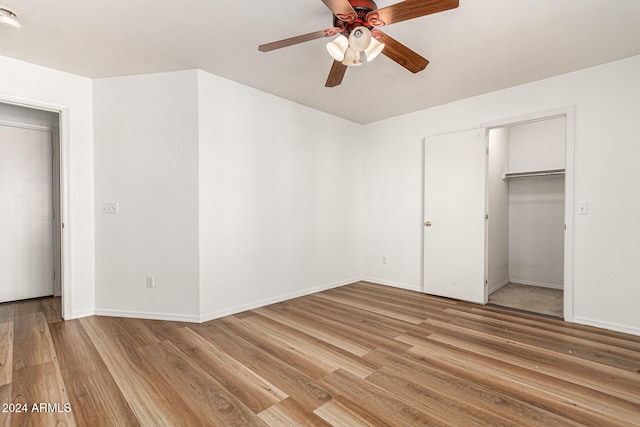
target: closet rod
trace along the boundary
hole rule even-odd
[[[565,174],[565,169],[550,169],[548,170],[543,170],[520,172],[515,172],[505,173],[502,180],[508,180],[513,178],[530,177],[542,176],[561,175]]]

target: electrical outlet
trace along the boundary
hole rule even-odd
[[[382,264],[387,264],[387,258],[388,257],[384,256],[382,258]]]
[[[146,287],[149,288],[154,288],[155,286],[155,281],[154,276],[150,275],[147,275],[146,278]]]
[[[118,214],[118,203],[116,202],[103,202],[103,214]]]

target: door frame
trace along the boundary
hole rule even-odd
[[[62,308],[62,319],[72,318],[72,299],[71,264],[70,230],[68,222],[68,215],[70,203],[68,183],[70,159],[69,118],[68,108],[65,106],[48,103],[37,100],[14,97],[0,93],[0,103],[8,104],[31,109],[47,111],[57,113],[59,119],[57,144],[53,143],[57,154],[56,158],[58,170],[58,183],[54,182],[54,190],[57,185],[59,201],[58,224],[60,228],[55,231],[59,234],[60,268],[59,274]]]
[[[566,121],[565,158],[565,195],[564,208],[565,224],[564,247],[564,274],[563,297],[563,315],[565,321],[573,322],[574,316],[574,227],[574,182],[575,170],[574,166],[575,136],[575,105],[560,108],[522,115],[481,124],[480,126],[485,129],[485,136],[488,144],[489,131],[494,128],[503,128],[555,118],[564,117]],[[485,302],[488,297],[488,290],[485,284]],[[485,223],[485,240],[488,239]],[[485,267],[487,261],[485,252]]]

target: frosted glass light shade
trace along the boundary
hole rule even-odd
[[[369,47],[365,50],[365,54],[368,62],[372,61],[373,59],[381,53],[385,46],[385,45],[374,38],[372,38]]]
[[[342,62],[344,59],[346,51],[348,47],[348,39],[343,35],[339,35],[337,38],[327,44],[326,46],[329,53],[333,58],[334,60]]]
[[[372,39],[371,34],[368,28],[361,26],[352,30],[349,36],[349,47],[359,52],[363,51],[368,48],[370,44]]]
[[[361,52],[349,47],[346,51],[344,59],[342,62],[343,65],[350,66],[358,66],[362,65]]]

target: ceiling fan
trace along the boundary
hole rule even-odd
[[[326,29],[265,44],[259,46],[259,51],[266,52],[324,37],[339,36],[334,40],[328,43],[327,48],[334,60],[325,87],[334,87],[340,85],[348,66],[359,66],[364,62],[363,58],[370,61],[380,53],[388,57],[411,72],[416,73],[425,69],[430,61],[378,29],[383,26],[459,7],[459,0],[405,0],[390,6],[378,9],[376,3],[371,0],[321,0],[333,14],[333,27]]]

